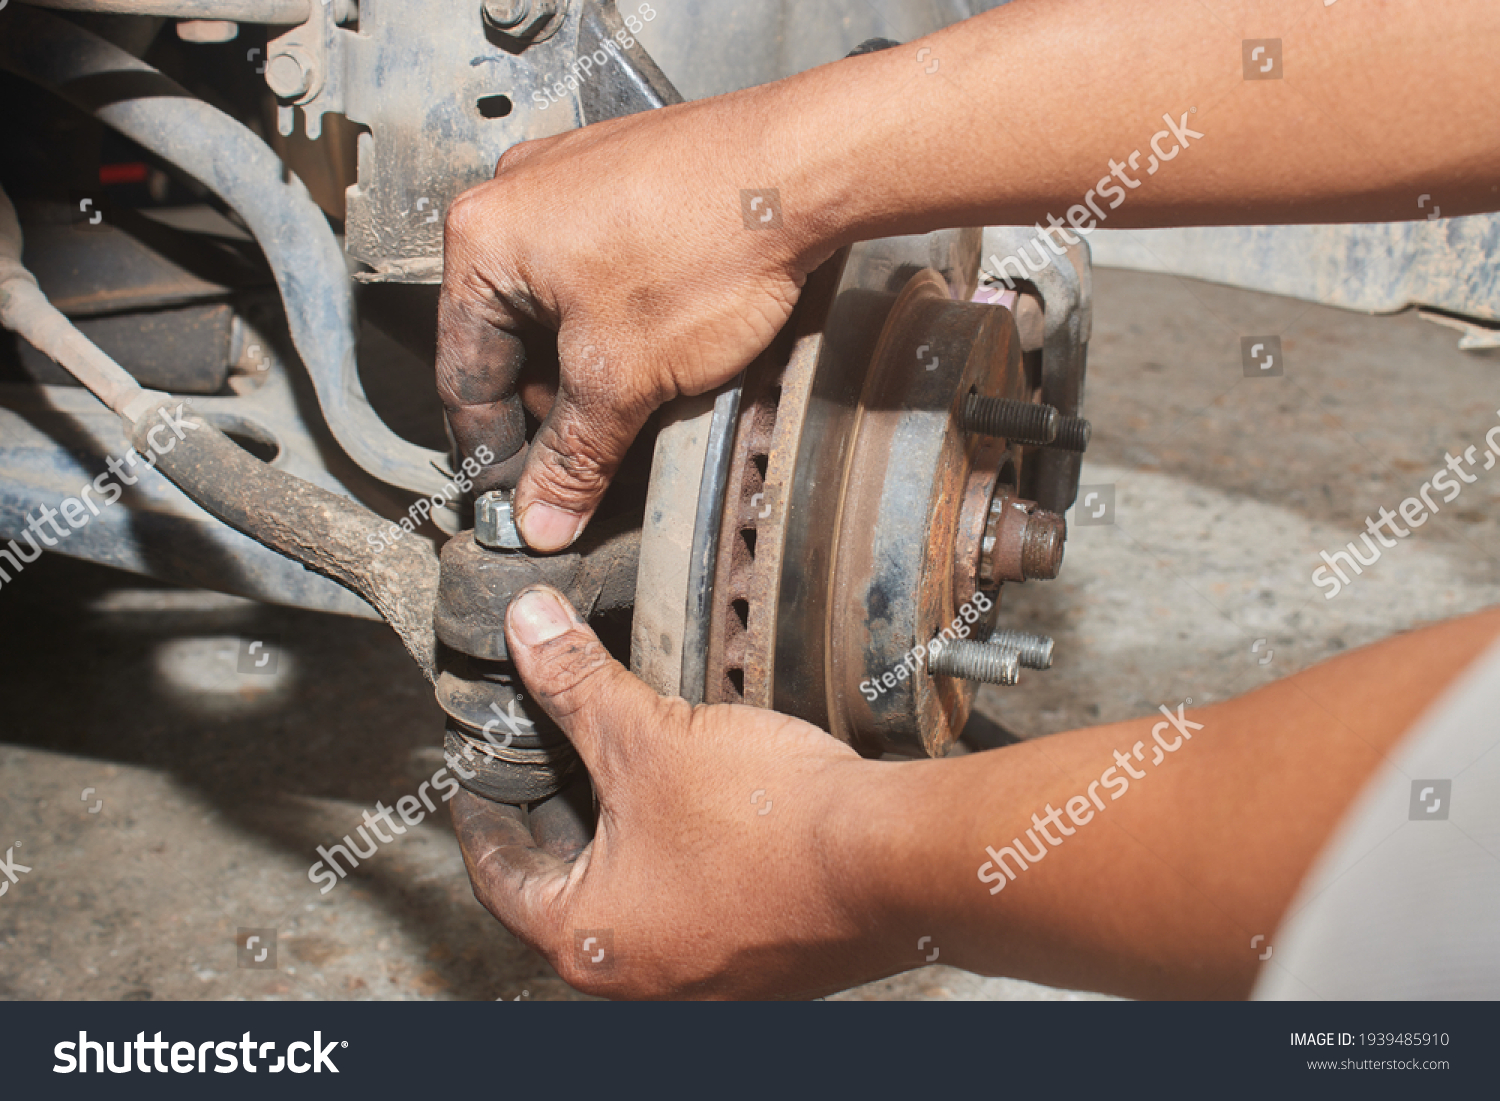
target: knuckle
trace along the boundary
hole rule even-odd
[[[585,968],[574,958],[571,951],[562,950],[551,953],[549,962],[566,984],[574,989],[586,994],[594,995],[600,993],[598,986],[599,975]]]
[[[535,138],[517,143],[506,150],[497,161],[494,177],[499,177],[502,173],[515,170],[544,154],[548,150],[568,142],[574,135],[573,131],[560,134]]]
[[[606,974],[577,960],[570,946],[547,957],[554,970],[572,988],[586,995],[621,1000],[642,1000],[660,998],[669,995],[673,988],[638,973],[627,966],[618,966]]]
[[[515,169],[533,156],[539,143],[535,141],[525,141],[513,145],[504,152],[497,161],[494,177],[499,177],[504,173]]]
[[[599,455],[595,443],[576,422],[569,418],[562,425],[545,424],[535,438],[530,472],[533,479],[557,495],[567,498],[594,493],[607,483],[617,464]]]
[[[449,206],[444,219],[445,248],[461,244],[473,238],[480,230],[483,222],[487,219],[488,196],[482,185],[461,193]]]
[[[503,911],[498,901],[499,897],[497,886],[491,877],[481,873],[471,873],[470,878],[471,889],[476,901],[498,921],[503,921]]]

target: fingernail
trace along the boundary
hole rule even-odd
[[[510,605],[509,618],[511,627],[518,640],[524,645],[535,646],[555,638],[569,630],[573,624],[571,615],[554,593],[545,589],[532,589],[523,593]]]
[[[584,526],[585,517],[538,501],[526,509],[519,518],[518,525],[527,544],[534,549],[542,551],[554,551],[563,549],[572,543]]]

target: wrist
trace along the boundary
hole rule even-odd
[[[862,760],[848,763],[846,773],[832,778],[823,829],[817,839],[822,858],[822,878],[847,927],[854,930],[860,941],[861,982],[921,966],[934,948],[943,942],[943,913],[934,910],[930,879],[936,869],[935,853],[943,839],[933,834],[932,802],[924,793],[932,762],[900,763]],[[930,939],[919,953],[918,945],[923,935]]]
[[[876,172],[900,179],[895,167],[903,157],[898,147],[907,134],[884,105],[891,101],[890,89],[879,90],[898,76],[891,66],[895,51],[884,51],[827,65],[742,93],[754,97],[754,109],[741,114],[752,130],[745,134],[751,169],[779,192],[783,219],[782,242],[785,262],[800,276],[810,273],[839,248],[856,241],[906,231],[911,201],[900,184],[875,188],[868,183]]]

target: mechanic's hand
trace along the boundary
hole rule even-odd
[[[616,662],[555,590],[536,586],[510,604],[506,635],[514,660],[535,697],[570,737],[591,774],[600,807],[596,836],[573,863],[564,862],[538,848],[520,813],[460,792],[450,806],[477,898],[510,930],[545,956],[568,983],[585,992],[615,997],[818,995],[912,965],[882,951],[887,925],[860,885],[874,880],[838,839],[844,823],[879,820],[891,812],[860,801],[876,797],[869,782],[880,767],[804,721],[741,706],[691,706],[679,699],[664,699]]]
[[[530,449],[515,495],[519,527],[530,547],[548,552],[571,544],[594,511],[628,446],[653,410],[678,394],[701,394],[734,377],[767,345],[789,316],[806,272],[825,255],[799,241],[808,221],[789,217],[774,228],[754,232],[744,223],[740,192],[775,174],[745,137],[769,126],[770,106],[754,91],[648,112],[515,146],[502,157],[494,179],[461,195],[447,213],[443,279],[438,318],[437,382],[459,449],[470,456],[481,443],[508,457],[524,441],[524,425],[516,396],[523,344],[543,327],[557,330],[560,382],[555,404],[526,379],[527,407],[546,418]]]

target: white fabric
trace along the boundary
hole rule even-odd
[[[1500,649],[1498,645],[1481,657],[1449,688],[1380,766],[1309,873],[1272,943],[1272,957],[1263,965],[1253,996],[1259,999],[1500,999]],[[1413,821],[1413,781],[1445,780],[1452,782],[1447,819],[1427,815],[1440,791],[1430,792]]]

